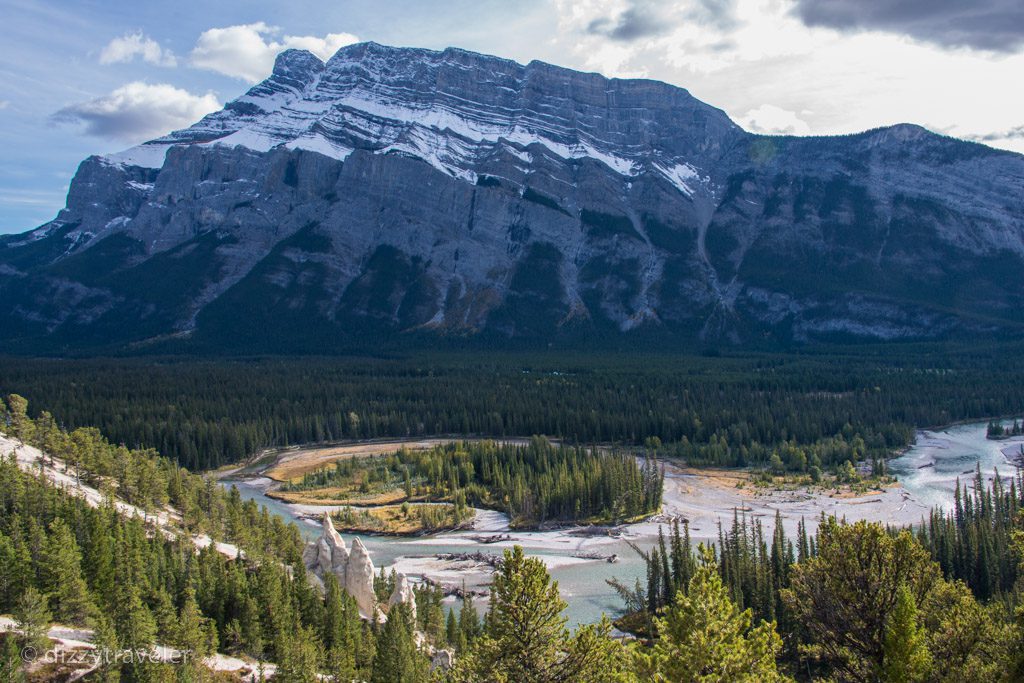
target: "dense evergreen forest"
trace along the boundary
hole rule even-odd
[[[0,680],[25,681],[20,659],[23,647],[34,647],[40,654],[49,646],[44,632],[52,621],[93,630],[95,643],[109,652],[148,651],[155,643],[190,653],[180,664],[112,657],[88,680],[158,682],[213,680],[200,659],[217,651],[277,664],[276,681],[307,683],[324,671],[332,681],[369,680],[386,683],[397,680],[425,681],[429,662],[413,643],[413,630],[421,630],[427,643],[465,648],[481,629],[469,597],[447,631],[439,592],[430,588],[417,588],[418,622],[403,614],[382,626],[361,619],[354,601],[329,576],[323,595],[307,582],[302,562],[281,563],[268,554],[228,560],[211,546],[197,552],[191,541],[156,535],[142,518],[123,519],[111,504],[95,508],[38,478],[23,472],[9,459],[0,460],[0,613],[13,613],[23,635],[6,635],[0,663]],[[49,680],[56,671],[41,670],[33,680]],[[391,678],[394,668],[417,676],[409,678]]]
[[[452,355],[422,353],[399,357],[208,359],[144,358],[67,360],[0,358],[0,391],[25,395],[34,405],[46,406],[63,426],[96,426],[113,441],[134,448],[154,448],[192,469],[211,468],[243,459],[267,447],[334,440],[439,435],[504,437],[542,434],[571,442],[638,444],[652,436],[691,461],[732,466],[767,462],[775,451],[788,447],[824,467],[860,458],[874,458],[909,443],[915,428],[1024,412],[1024,355],[1017,349],[958,349],[878,346],[828,353],[697,356],[661,354],[471,353]]]
[[[250,501],[243,502],[235,489],[227,491],[212,480],[190,472],[151,449],[133,450],[111,443],[95,428],[83,427],[70,431],[61,428],[46,410],[34,420],[28,416],[28,401],[17,395],[9,395],[6,401],[0,400],[0,430],[37,447],[46,454],[60,459],[77,480],[92,486],[105,496],[113,496],[140,509],[147,514],[160,512],[169,504],[181,514],[180,526],[186,534],[206,534],[235,544],[251,555],[272,556],[289,564],[301,558],[302,542],[298,530]],[[0,496],[11,494],[19,489],[13,485],[0,485]]]
[[[550,522],[617,523],[656,512],[661,506],[663,478],[652,456],[646,459],[642,467],[631,454],[553,444],[543,437],[535,437],[523,445],[490,441],[449,443],[424,451],[401,449],[393,455],[336,461],[333,466],[305,474],[300,481],[283,485],[282,492],[307,491],[330,487],[347,491],[358,488],[363,494],[399,493],[401,500],[417,500],[454,503],[457,509],[469,504],[508,512],[513,527],[535,527]]]
[[[93,630],[97,646],[116,652],[146,650],[156,643],[195,654],[181,666],[148,661],[105,661],[94,680],[153,681],[209,681],[200,659],[217,651],[274,662],[279,666],[275,680],[308,683],[321,671],[337,682],[364,679],[382,683],[401,680],[425,681],[429,662],[413,643],[413,632],[419,630],[426,644],[463,649],[479,635],[481,626],[470,596],[446,621],[439,590],[426,586],[416,588],[417,619],[405,614],[384,626],[361,619],[354,601],[329,577],[322,595],[306,580],[299,529],[209,480],[191,473],[156,453],[111,445],[95,428],[60,429],[45,410],[34,420],[27,416],[27,401],[14,394],[0,403],[0,431],[37,447],[84,483],[97,486],[108,498],[97,508],[53,485],[43,474],[23,471],[12,456],[0,458],[0,614],[13,614],[23,634],[4,637],[0,656],[0,681],[19,681],[22,647],[47,647],[46,628],[51,621]],[[180,535],[156,534],[152,514],[170,504],[181,513]],[[190,537],[202,533],[237,544],[243,553],[231,560],[210,544],[198,551]],[[378,599],[386,604],[395,578],[383,574],[376,583]],[[113,505],[116,499],[139,507],[148,515],[127,517]],[[56,671],[36,671],[43,681]],[[393,679],[394,666],[404,675]]]
[[[23,471],[12,457],[0,460],[0,612],[12,612],[20,631],[0,636],[0,674],[13,681],[26,680],[19,654],[24,647],[49,648],[45,627],[53,621],[91,629],[97,646],[111,651],[148,650],[155,642],[197,655],[175,665],[136,660],[104,662],[92,675],[95,680],[150,681],[209,680],[199,656],[219,651],[275,662],[281,682],[364,679],[377,683],[400,681],[629,683],[652,680],[717,681],[1017,681],[1024,672],[1024,610],[1019,608],[1024,544],[1024,479],[994,480],[986,486],[980,472],[958,489],[951,514],[937,512],[915,529],[897,530],[866,522],[848,524],[824,517],[815,536],[801,524],[796,539],[787,538],[778,519],[771,534],[738,513],[713,548],[691,547],[686,524],[675,524],[646,555],[648,580],[620,589],[633,613],[623,623],[642,637],[629,644],[611,638],[608,620],[570,632],[562,614],[565,604],[541,561],[525,557],[519,548],[507,550],[496,574],[486,616],[480,621],[469,598],[446,614],[438,590],[417,588],[415,620],[404,605],[394,606],[383,623],[361,619],[353,601],[330,579],[322,593],[305,579],[297,531],[153,453],[112,445],[94,429],[61,430],[46,411],[30,420],[25,400],[12,395],[0,409],[3,432],[43,448],[59,470],[106,488],[107,502],[96,507],[51,484],[41,471]],[[155,510],[169,501],[197,511],[180,522],[191,532],[201,527],[220,539],[234,539],[245,552],[231,558],[208,546],[199,551],[188,537],[155,533],[151,518],[123,516],[112,504],[115,495]],[[443,647],[454,653],[454,666],[430,673],[430,654]],[[381,601],[391,592],[395,578],[382,572],[374,584]],[[33,668],[33,680],[47,680],[54,670]]]

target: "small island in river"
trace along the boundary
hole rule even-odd
[[[454,441],[420,449],[397,448],[390,453],[348,457],[340,453],[338,458],[310,469],[293,460],[287,471],[292,475],[281,478],[266,494],[290,504],[334,507],[334,520],[342,530],[409,535],[461,528],[472,520],[474,507],[507,513],[512,529],[532,529],[556,526],[616,524],[641,519],[657,512],[661,505],[663,476],[653,457],[639,458],[630,453],[600,448],[586,448],[552,443],[541,436],[522,442]],[[276,465],[267,471],[272,476],[284,469]]]

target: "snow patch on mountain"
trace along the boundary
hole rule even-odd
[[[159,169],[171,144],[241,147],[264,153],[279,146],[313,151],[344,161],[355,147],[381,154],[399,152],[417,156],[450,175],[475,183],[474,166],[487,150],[499,143],[528,164],[534,159],[527,149],[538,144],[560,160],[595,159],[622,176],[636,176],[641,170],[641,159],[647,148],[628,152],[588,131],[592,127],[576,121],[571,101],[566,111],[558,111],[555,104],[526,102],[524,67],[501,61],[501,66],[513,65],[512,74],[491,73],[489,87],[505,95],[500,102],[482,102],[458,96],[451,88],[417,89],[405,80],[420,75],[404,73],[413,66],[392,63],[382,55],[348,57],[344,49],[328,62],[324,72],[304,75],[300,67],[313,68],[308,55],[288,55],[271,78],[189,128],[107,157],[110,162]],[[694,191],[686,181],[699,175],[689,162],[667,162],[661,171],[688,196]],[[438,61],[425,65],[434,70],[456,67],[466,71],[470,67],[425,51],[424,55]],[[455,57],[474,55],[453,50]],[[539,63],[526,69],[547,67]]]
[[[694,194],[694,190],[690,183],[701,179],[697,169],[686,163],[680,163],[669,167],[659,164],[654,164],[655,168],[673,184],[678,189],[684,194],[689,197]]]
[[[283,145],[289,149],[300,149],[315,152],[335,159],[344,160],[354,150],[350,147],[344,146],[329,140],[319,133],[307,133]]]
[[[166,154],[171,145],[161,143],[150,142],[141,144],[120,152],[108,155],[102,158],[113,164],[127,165],[153,169],[159,169],[164,165]]]

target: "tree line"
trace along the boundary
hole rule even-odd
[[[979,349],[964,350],[866,347],[831,353],[759,354],[713,357],[661,354],[486,353],[440,354],[414,353],[403,357],[203,359],[163,358],[83,359],[0,359],[0,387],[48,407],[59,424],[69,428],[96,426],[112,441],[133,448],[154,448],[191,470],[206,469],[237,462],[265,448],[335,440],[442,435],[506,437],[542,434],[571,443],[639,444],[655,436],[676,454],[699,463],[734,465],[767,463],[775,452],[791,470],[813,465],[815,458],[826,468],[854,458],[878,457],[910,443],[915,428],[1024,412],[1022,354]]]
[[[986,432],[987,438],[996,440],[1014,436],[1018,436],[1024,433],[1024,425],[1019,421],[1015,419],[1010,426],[1004,425],[1000,420],[992,420],[988,423]]]

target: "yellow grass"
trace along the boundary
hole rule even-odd
[[[697,488],[711,487],[723,489],[741,490],[745,493],[752,493],[755,487],[752,481],[752,473],[744,470],[717,468],[707,468],[679,467],[678,469],[681,473],[694,476]]]
[[[386,505],[400,503],[406,500],[404,489],[399,488],[373,494],[360,494],[357,486],[347,486],[345,487],[328,487],[305,491],[268,491],[267,496],[289,503],[312,505],[355,505],[359,506]]]
[[[285,482],[289,481],[294,482],[301,480],[305,474],[321,469],[339,460],[384,455],[394,453],[404,447],[409,450],[426,450],[453,441],[453,439],[423,439],[419,440],[403,440],[344,445],[305,447],[281,452],[278,456],[277,462],[263,473],[268,477],[277,481]]]
[[[366,513],[373,517],[379,523],[360,523],[357,519],[351,523],[343,521],[336,514],[334,518],[335,524],[339,531],[348,532],[376,533],[400,535],[413,535],[423,533],[429,530],[423,524],[418,514],[416,505],[409,506],[408,516],[403,513],[400,505],[388,505],[357,510]],[[434,528],[428,531],[434,532],[455,528],[455,525],[448,524],[441,528]],[[445,504],[446,512],[450,512],[452,506]]]
[[[826,492],[831,491],[830,496],[836,498],[857,498],[870,495],[879,495],[887,488],[899,486],[898,482],[880,482],[869,478],[853,484],[839,484],[832,475],[825,474],[819,483],[812,483],[808,475],[797,475],[773,476],[770,483],[759,479],[761,473],[756,471],[714,468],[677,467],[680,472],[695,476],[695,484],[685,485],[683,489],[712,487],[722,489],[738,490],[743,496],[756,496],[759,489],[786,490],[808,489]]]

